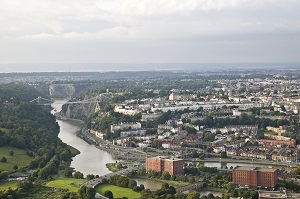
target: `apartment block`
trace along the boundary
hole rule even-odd
[[[175,158],[170,158],[159,156],[155,157],[149,158],[146,159],[146,171],[153,170],[159,173],[161,173],[165,171],[169,172],[171,175],[182,174],[184,173],[184,169],[183,171],[184,165],[184,161],[183,159]]]
[[[232,171],[232,175],[233,185],[236,186],[254,187],[269,188],[274,188],[277,184],[277,180],[278,178],[277,173],[277,169],[271,168],[258,167],[244,166],[236,166]]]

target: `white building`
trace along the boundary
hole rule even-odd
[[[141,123],[137,122],[138,123],[125,123],[115,124],[111,125],[111,132],[113,132],[117,130],[132,129],[141,129]]]

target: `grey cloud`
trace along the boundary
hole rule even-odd
[[[123,62],[132,63],[155,62],[220,62],[299,61],[300,42],[297,35],[300,35],[300,1],[294,0],[281,1],[277,0],[217,0],[213,1],[207,0],[188,0],[184,1],[178,0],[110,0],[80,0],[76,1],[68,0],[29,0],[25,1],[15,0],[1,0],[0,5],[0,25],[5,28],[0,28],[0,63],[13,62],[44,62],[48,63],[55,62]]]

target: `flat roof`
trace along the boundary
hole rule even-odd
[[[237,166],[233,169],[236,170],[246,170],[250,171],[254,170],[266,172],[274,172],[278,169],[272,168],[263,167],[247,166]]]
[[[238,170],[254,170],[257,168],[253,166],[237,166],[233,169]]]
[[[184,160],[182,159],[173,157],[163,156],[155,156],[157,157],[152,157],[147,159],[162,159],[166,161],[175,161]]]
[[[283,199],[281,198],[299,199],[300,197],[300,193],[296,193],[283,191],[259,191],[259,197],[266,197],[274,199]]]
[[[175,158],[171,157],[173,158],[165,159],[165,161],[172,161],[172,162],[184,160],[179,158]]]
[[[274,168],[260,167],[258,167],[255,169],[259,171],[270,172],[274,172],[278,169]]]
[[[260,199],[262,197],[266,198],[267,196],[267,198],[278,199],[286,198],[286,194],[285,192],[275,191],[259,191],[259,195]]]
[[[153,157],[148,158],[150,159],[166,159],[168,157],[164,156],[157,156]]]

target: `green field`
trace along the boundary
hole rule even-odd
[[[0,191],[7,190],[5,189],[11,188],[12,190],[16,189],[19,181],[8,181],[10,182],[6,182],[2,183],[1,181],[0,186]]]
[[[63,189],[67,189],[71,192],[77,192],[79,189],[81,184],[82,184],[87,181],[83,179],[67,178],[62,178],[64,179],[60,179],[48,182],[46,185],[48,187],[59,188]]]
[[[105,185],[101,185],[96,187],[96,192],[103,195],[106,190],[110,190],[113,194],[114,198],[118,198],[127,197],[129,199],[133,199],[142,197],[140,196],[142,195],[138,192],[134,192],[132,189],[128,188],[124,188],[112,185],[106,184]]]
[[[179,181],[167,180],[157,179],[153,178],[155,179],[150,179],[152,180],[163,183],[167,183],[171,186],[177,187],[186,186],[190,184],[189,182],[185,182]]]
[[[144,176],[140,176],[137,178],[145,179],[161,183],[161,184],[163,183],[167,183],[171,186],[177,187],[186,186],[190,184],[189,182],[176,181],[170,180],[164,180],[156,178],[148,178],[145,174]]]
[[[20,168],[27,166],[28,166],[33,159],[33,158],[26,155],[26,151],[24,150],[19,149],[11,147],[0,147],[0,160],[2,157],[6,157],[7,161],[8,162],[4,163],[0,162],[0,170],[4,170],[9,172],[13,172],[14,170],[13,168],[15,164],[16,165]],[[10,150],[14,152],[14,155],[12,156],[9,155]]]

